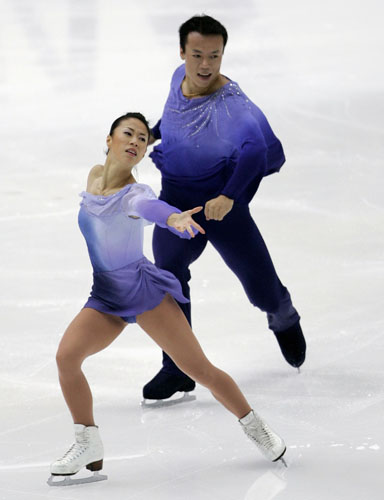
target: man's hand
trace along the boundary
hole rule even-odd
[[[151,133],[148,140],[148,145],[150,145],[154,144],[157,140],[152,134],[153,133]]]
[[[174,228],[178,231],[182,233],[186,230],[190,235],[192,237],[194,237],[197,231],[203,234],[205,234],[204,230],[192,217],[192,215],[201,211],[203,207],[200,206],[184,212],[178,214],[174,213],[169,216],[167,220],[167,225]],[[197,230],[195,233],[192,228],[194,228]]]
[[[205,204],[205,208],[204,213],[206,217],[206,220],[213,220],[222,221],[225,216],[230,212],[233,206],[234,202],[233,200],[229,198],[224,195],[219,195],[219,196],[209,201]]]

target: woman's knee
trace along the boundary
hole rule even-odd
[[[59,372],[63,373],[67,372],[68,373],[74,372],[75,370],[80,368],[83,361],[83,358],[79,356],[79,354],[73,349],[66,348],[60,346],[56,354],[56,362]]]
[[[201,363],[188,367],[184,371],[195,381],[201,385],[208,387],[211,385],[213,380],[215,376],[215,372],[216,368],[208,361],[207,362]]]

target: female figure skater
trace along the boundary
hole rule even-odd
[[[150,132],[146,119],[139,113],[128,113],[115,120],[106,141],[108,148],[105,164],[93,167],[89,174],[86,191],[81,193],[82,199],[79,215],[79,226],[86,240],[94,272],[94,280],[91,295],[84,307],[67,328],[58,348],[57,361],[60,382],[63,394],[74,421],[75,443],[62,458],[51,464],[51,476],[66,476],[76,474],[83,466],[92,471],[101,471],[103,462],[103,447],[93,415],[92,394],[81,367],[86,358],[104,349],[113,342],[129,323],[135,322],[172,358],[179,368],[197,382],[209,388],[215,398],[238,418],[244,431],[268,459],[275,461],[282,457],[286,449],[284,442],[251,408],[238,387],[231,377],[211,364],[204,354],[176,300],[182,303],[188,301],[182,294],[180,283],[170,272],[158,269],[143,256],[143,227],[146,220],[177,233],[180,237],[193,238],[196,233],[205,231],[191,217],[203,208],[197,207],[183,212],[157,199],[150,187],[136,182],[131,170],[143,157],[146,151]]]

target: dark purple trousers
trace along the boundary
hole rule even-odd
[[[156,265],[173,273],[179,280],[185,297],[190,298],[189,281],[191,277],[189,266],[201,255],[209,241],[221,256],[227,265],[239,279],[250,302],[255,306],[267,313],[269,328],[274,331],[283,331],[298,322],[300,318],[292,303],[289,292],[279,280],[267,248],[246,203],[235,203],[232,209],[222,221],[206,221],[203,211],[192,217],[205,229],[206,235],[199,234],[191,240],[182,239],[165,229],[156,226],[153,235],[153,251]],[[199,206],[204,206],[207,201],[219,195],[224,180],[217,175],[203,181],[189,182],[162,180],[162,188],[159,198],[183,211]],[[163,364],[165,369],[170,372],[180,373],[180,371],[169,357],[163,352]],[[191,325],[191,303],[179,304],[187,319]]]

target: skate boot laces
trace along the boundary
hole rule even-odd
[[[261,417],[256,414],[252,411],[240,420],[244,432],[247,436],[259,449],[264,456],[268,459],[275,461],[281,458],[284,454],[286,450],[285,444],[282,438],[275,433]]]
[[[57,460],[56,463],[64,464],[68,464],[79,457],[86,451],[87,447],[86,445],[79,443],[74,443],[69,449],[63,456],[63,457]]]
[[[248,436],[257,444],[269,450],[276,444],[275,441],[276,441],[274,436],[270,429],[264,424],[260,424],[257,426],[253,426],[250,430],[245,426],[245,431]],[[256,431],[257,432],[252,432],[251,429]]]

